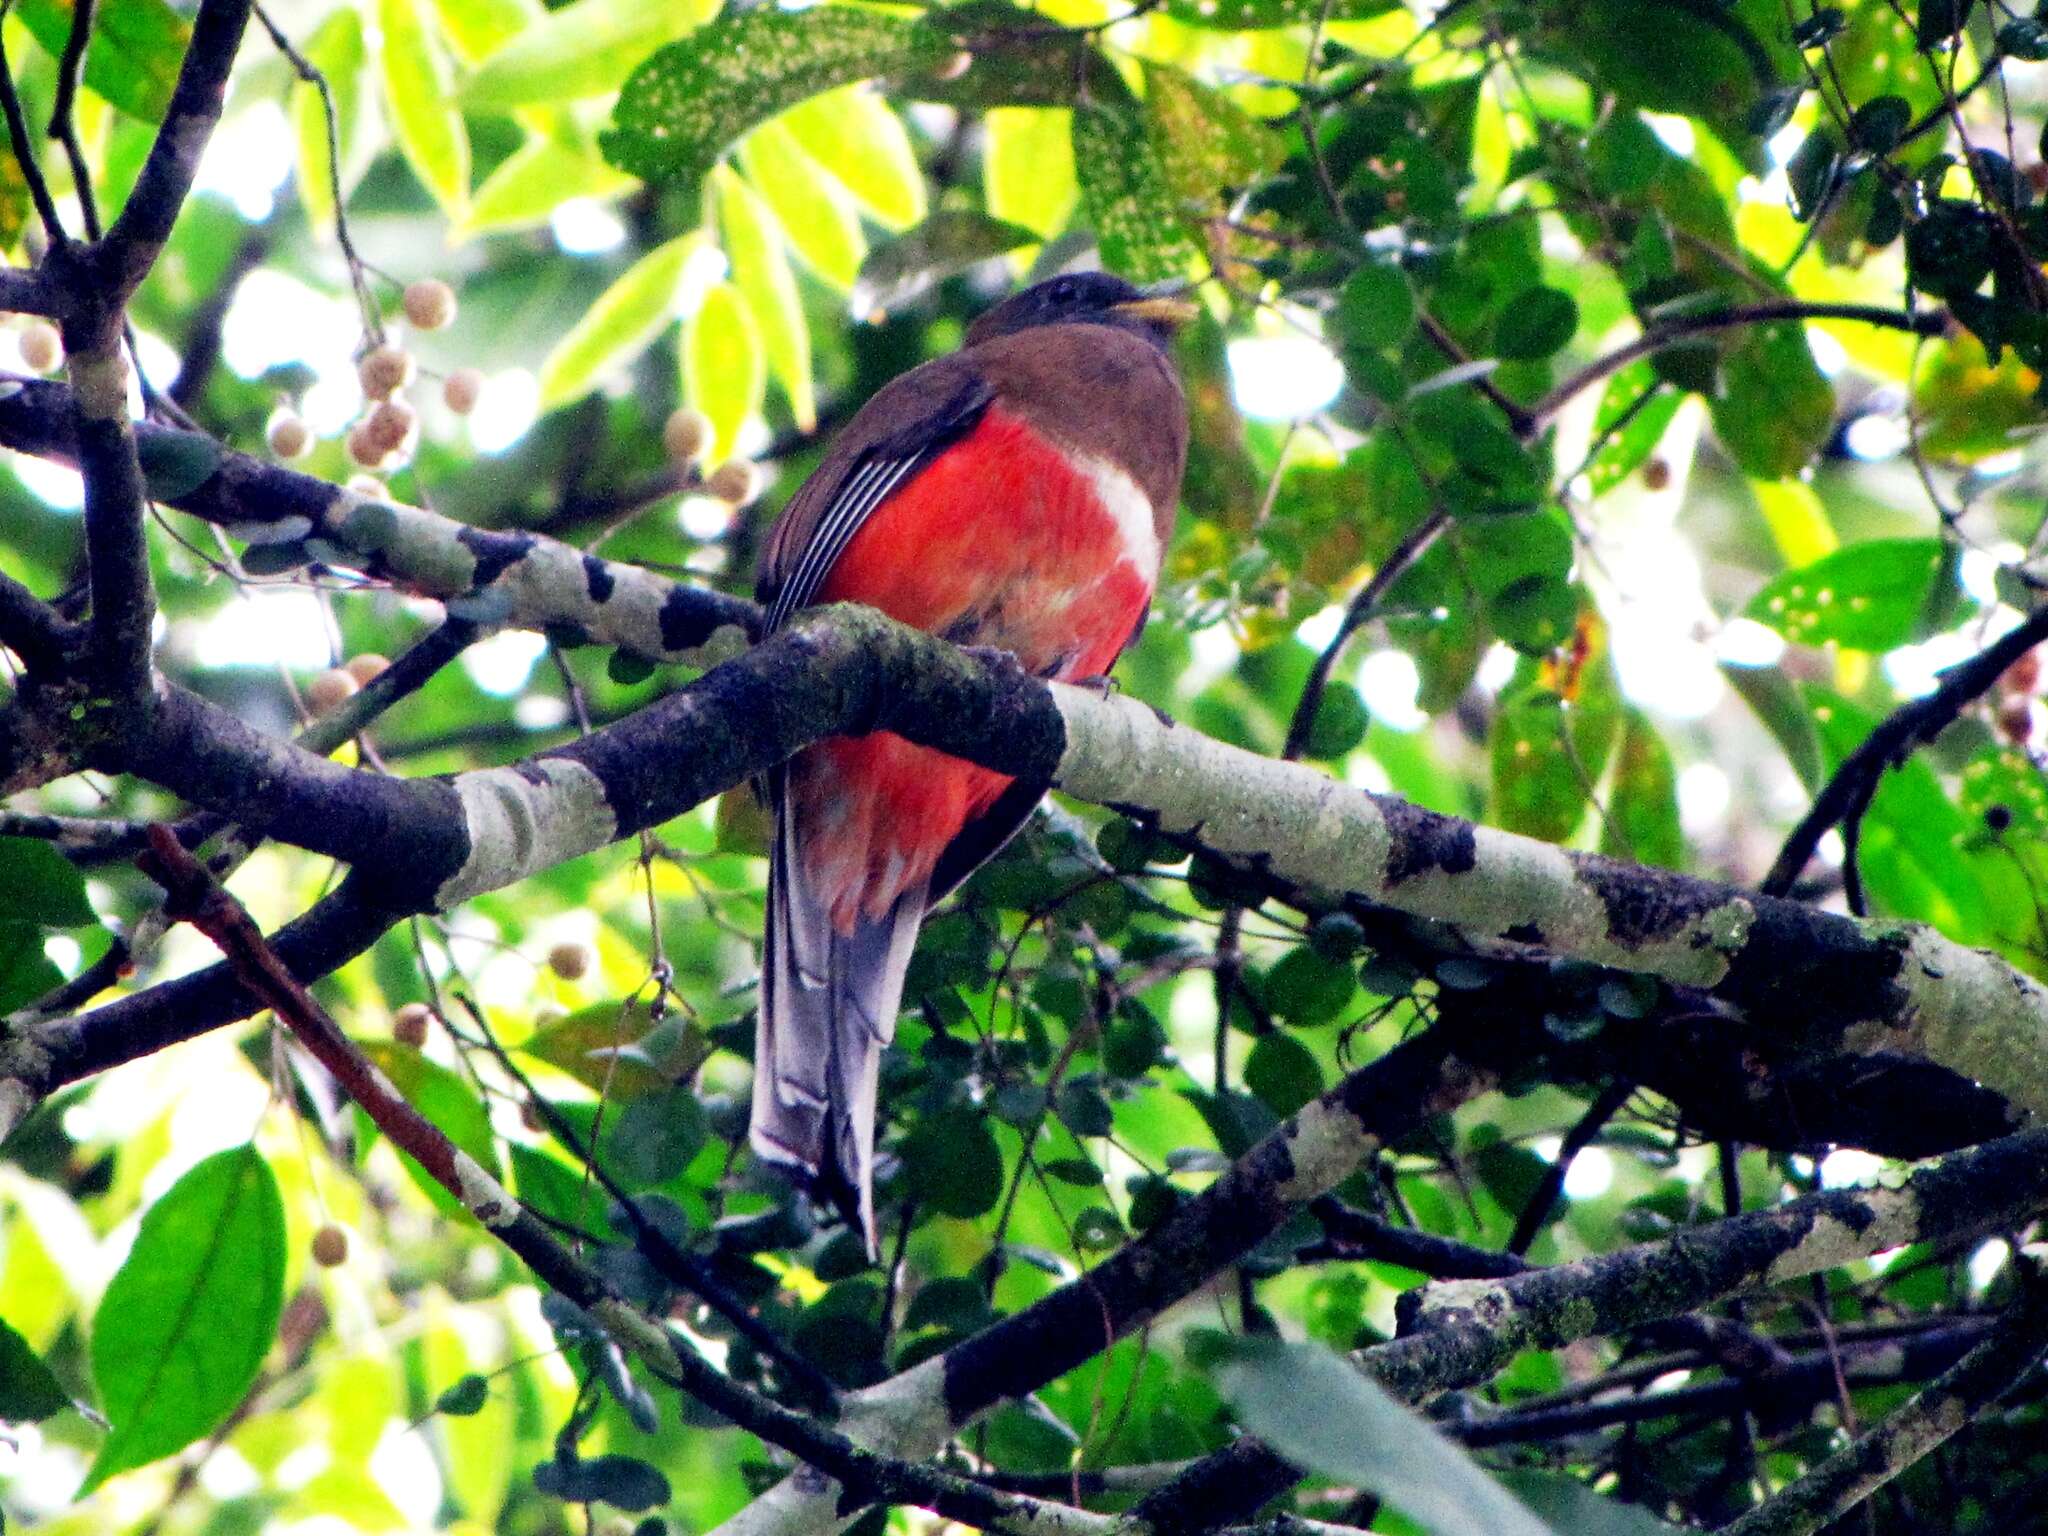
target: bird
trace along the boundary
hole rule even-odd
[[[807,606],[853,601],[961,645],[1007,652],[1035,676],[1076,683],[1102,679],[1144,626],[1176,513],[1189,436],[1185,396],[1169,352],[1175,330],[1197,312],[1184,295],[1144,290],[1112,274],[1074,271],[1032,285],[983,312],[968,328],[960,349],[895,377],[855,414],[779,516],[764,545],[757,590],[765,639]],[[878,1258],[873,1192],[878,1062],[894,1034],[907,969],[925,913],[1015,835],[1050,787],[1014,779],[880,731],[819,741],[765,776],[772,831],[749,1141],[755,1154],[843,1213]]]

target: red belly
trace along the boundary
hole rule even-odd
[[[821,586],[817,602],[858,601],[958,643],[1008,650],[1033,673],[1066,680],[1105,674],[1146,611],[1155,574],[1143,552],[1133,556],[1091,477],[1014,416],[992,408],[970,435],[944,452],[867,519]],[[805,876],[844,933],[861,913],[879,917],[906,888],[925,883],[947,844],[1009,788],[1009,778],[882,733],[824,741],[792,763],[789,789],[796,806]]]

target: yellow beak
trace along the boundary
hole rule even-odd
[[[1200,308],[1190,299],[1179,295],[1156,295],[1123,302],[1112,306],[1116,313],[1135,317],[1142,320],[1176,326],[1188,323],[1197,317]]]

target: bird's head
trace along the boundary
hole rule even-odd
[[[1163,348],[1170,344],[1175,328],[1196,316],[1196,306],[1179,291],[1143,290],[1121,278],[1102,272],[1068,273],[1036,284],[1008,298],[976,319],[966,332],[969,345],[1036,326],[1059,324],[1097,324],[1135,331]]]

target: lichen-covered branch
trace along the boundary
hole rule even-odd
[[[1977,1418],[2039,1365],[2048,1348],[2048,1302],[2036,1281],[2003,1325],[1971,1350],[1963,1359],[1881,1422],[1747,1514],[1720,1529],[1724,1536],[1810,1536],[1857,1506]]]
[[[678,583],[632,564],[602,560],[539,534],[478,530],[420,508],[374,500],[265,460],[222,448],[204,436],[144,422],[135,428],[146,457],[190,461],[196,453],[215,457],[215,470],[196,485],[168,487],[165,503],[213,523],[254,546],[290,546],[308,562],[319,561],[450,601],[452,613],[481,623],[544,630],[617,646],[652,660],[705,661],[737,649],[759,618],[753,603],[709,589]],[[77,464],[82,447],[71,424],[71,391],[55,383],[14,380],[20,391],[0,400],[0,446],[62,462]]]

